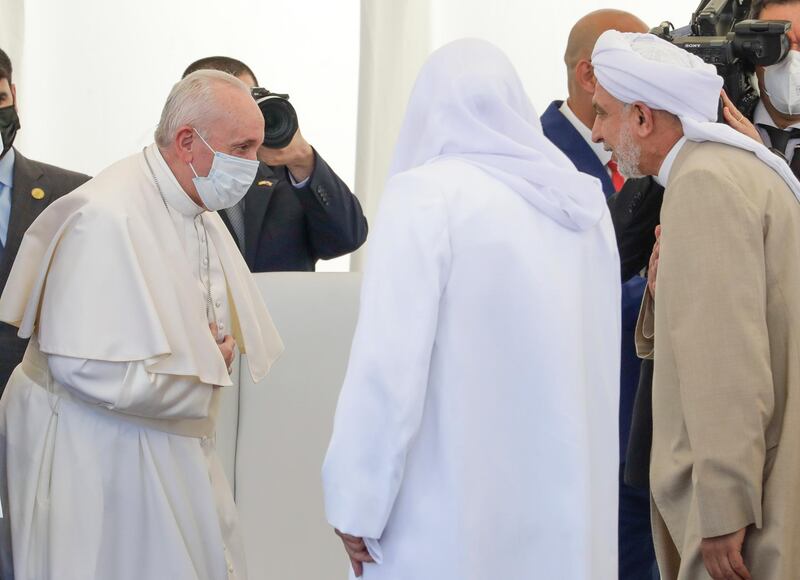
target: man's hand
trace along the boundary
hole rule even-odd
[[[286,166],[296,182],[301,182],[311,176],[314,168],[314,152],[312,148],[304,138],[298,128],[291,141],[287,146],[281,149],[272,149],[264,146],[260,146],[257,154],[258,159],[262,162],[270,166]]]
[[[655,300],[656,281],[660,248],[661,225],[657,225],[655,229],[656,242],[655,242],[648,266],[647,279],[647,287],[652,299]]]
[[[370,563],[374,562],[367,549],[363,539],[361,538],[342,533],[338,529],[334,531],[342,540],[346,551],[351,562],[352,567],[356,577],[361,577],[363,573],[363,563]]]
[[[746,527],[732,534],[711,538],[704,538],[701,542],[701,551],[707,571],[714,580],[753,580],[744,562],[741,553],[746,531]]]
[[[728,125],[737,131],[753,139],[759,143],[763,143],[762,139],[753,123],[748,119],[737,109],[729,98],[723,89],[721,96],[723,103],[723,117]]]
[[[209,326],[212,335],[217,343],[226,365],[230,373],[230,369],[234,359],[234,352],[236,344],[234,338],[230,335],[226,335],[222,337],[219,336],[219,331],[216,323],[210,323]]]

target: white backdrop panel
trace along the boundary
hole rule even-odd
[[[321,466],[331,433],[336,402],[344,376],[357,317],[360,276],[356,274],[336,274],[281,273],[256,275],[256,279],[286,346],[285,352],[262,384],[253,384],[243,364],[240,388],[238,447],[236,457],[236,498],[242,524],[250,577],[256,579],[322,579],[345,578],[348,565],[341,544],[325,521],[321,482]]]

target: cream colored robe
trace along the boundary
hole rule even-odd
[[[749,152],[716,143],[689,143],[678,154],[667,183],[661,215],[662,233],[655,308],[646,297],[636,334],[640,356],[655,356],[653,395],[653,441],[650,478],[654,507],[654,536],[663,580],[692,580],[708,578],[699,549],[701,538],[726,534],[748,526],[743,557],[755,580],[787,580],[798,577],[800,566],[800,319],[800,204],[781,178]]]
[[[186,195],[153,145],[146,153],[166,200],[161,197],[142,153],[109,167],[89,183],[50,206],[27,232],[0,303],[0,319],[20,327],[20,336],[32,338],[24,360],[11,377],[0,404],[0,488],[4,511],[3,578],[13,578],[44,580],[131,580],[247,578],[232,496],[214,450],[214,423],[219,387],[232,385],[223,360],[208,327],[207,306],[231,314],[233,336],[246,354],[254,381],[263,377],[283,347],[244,262],[219,217],[213,213],[194,215],[187,209]],[[208,305],[200,256],[187,245],[186,231],[198,225],[196,245],[209,244],[214,301]],[[60,384],[52,374],[57,370],[73,384]]]

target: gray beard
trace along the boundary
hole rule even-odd
[[[616,158],[619,172],[627,179],[645,177],[639,168],[641,153],[641,148],[634,143],[630,128],[626,125],[620,129],[618,145],[614,153]]]

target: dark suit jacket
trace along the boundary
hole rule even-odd
[[[286,167],[270,167],[262,163],[254,183],[244,198],[245,230],[244,258],[252,272],[283,271],[314,271],[317,260],[334,258],[354,251],[363,244],[367,236],[367,222],[357,198],[321,157],[316,153],[315,166],[308,184],[301,188],[292,186]],[[219,213],[235,240],[235,234],[225,211]]]
[[[604,193],[608,197],[616,192],[615,191],[612,181],[605,167],[583,137],[560,111],[563,101],[553,101],[541,117],[541,121],[544,135],[564,153],[573,163],[580,172],[588,174],[600,179]]]
[[[646,283],[645,279],[638,275],[640,269],[632,270],[623,257],[622,264],[622,324],[619,427],[620,431],[620,461],[624,463],[626,455],[635,396],[639,380],[640,361],[636,354],[634,339],[635,326]],[[578,170],[598,178],[613,210],[610,200],[614,199],[614,187],[606,168],[586,141],[569,121],[559,110],[564,101],[554,101],[540,118],[545,136],[570,158]],[[649,178],[641,180],[627,180],[622,191],[639,192],[642,198],[649,198],[649,191],[655,183]],[[619,247],[622,258],[623,247]],[[617,237],[619,245],[620,237],[618,232]]]
[[[623,276],[639,272],[647,267],[655,240],[654,229],[660,222],[660,213],[664,189],[649,177],[638,181],[642,184],[642,189],[624,187],[621,191],[610,198],[608,202],[615,228],[622,267]],[[649,488],[649,473],[650,451],[652,440],[652,394],[653,360],[642,360],[640,370],[638,385],[633,403],[630,431],[626,454],[624,480],[629,485],[645,489]]]
[[[0,265],[0,293],[4,289],[14,260],[23,237],[29,226],[50,203],[81,185],[90,179],[88,176],[27,159],[15,150],[12,197],[9,227],[4,256]],[[21,360],[28,342],[18,338],[16,328],[0,322],[0,394],[12,371]],[[44,192],[44,199],[38,200],[31,195],[34,188],[41,188]]]

